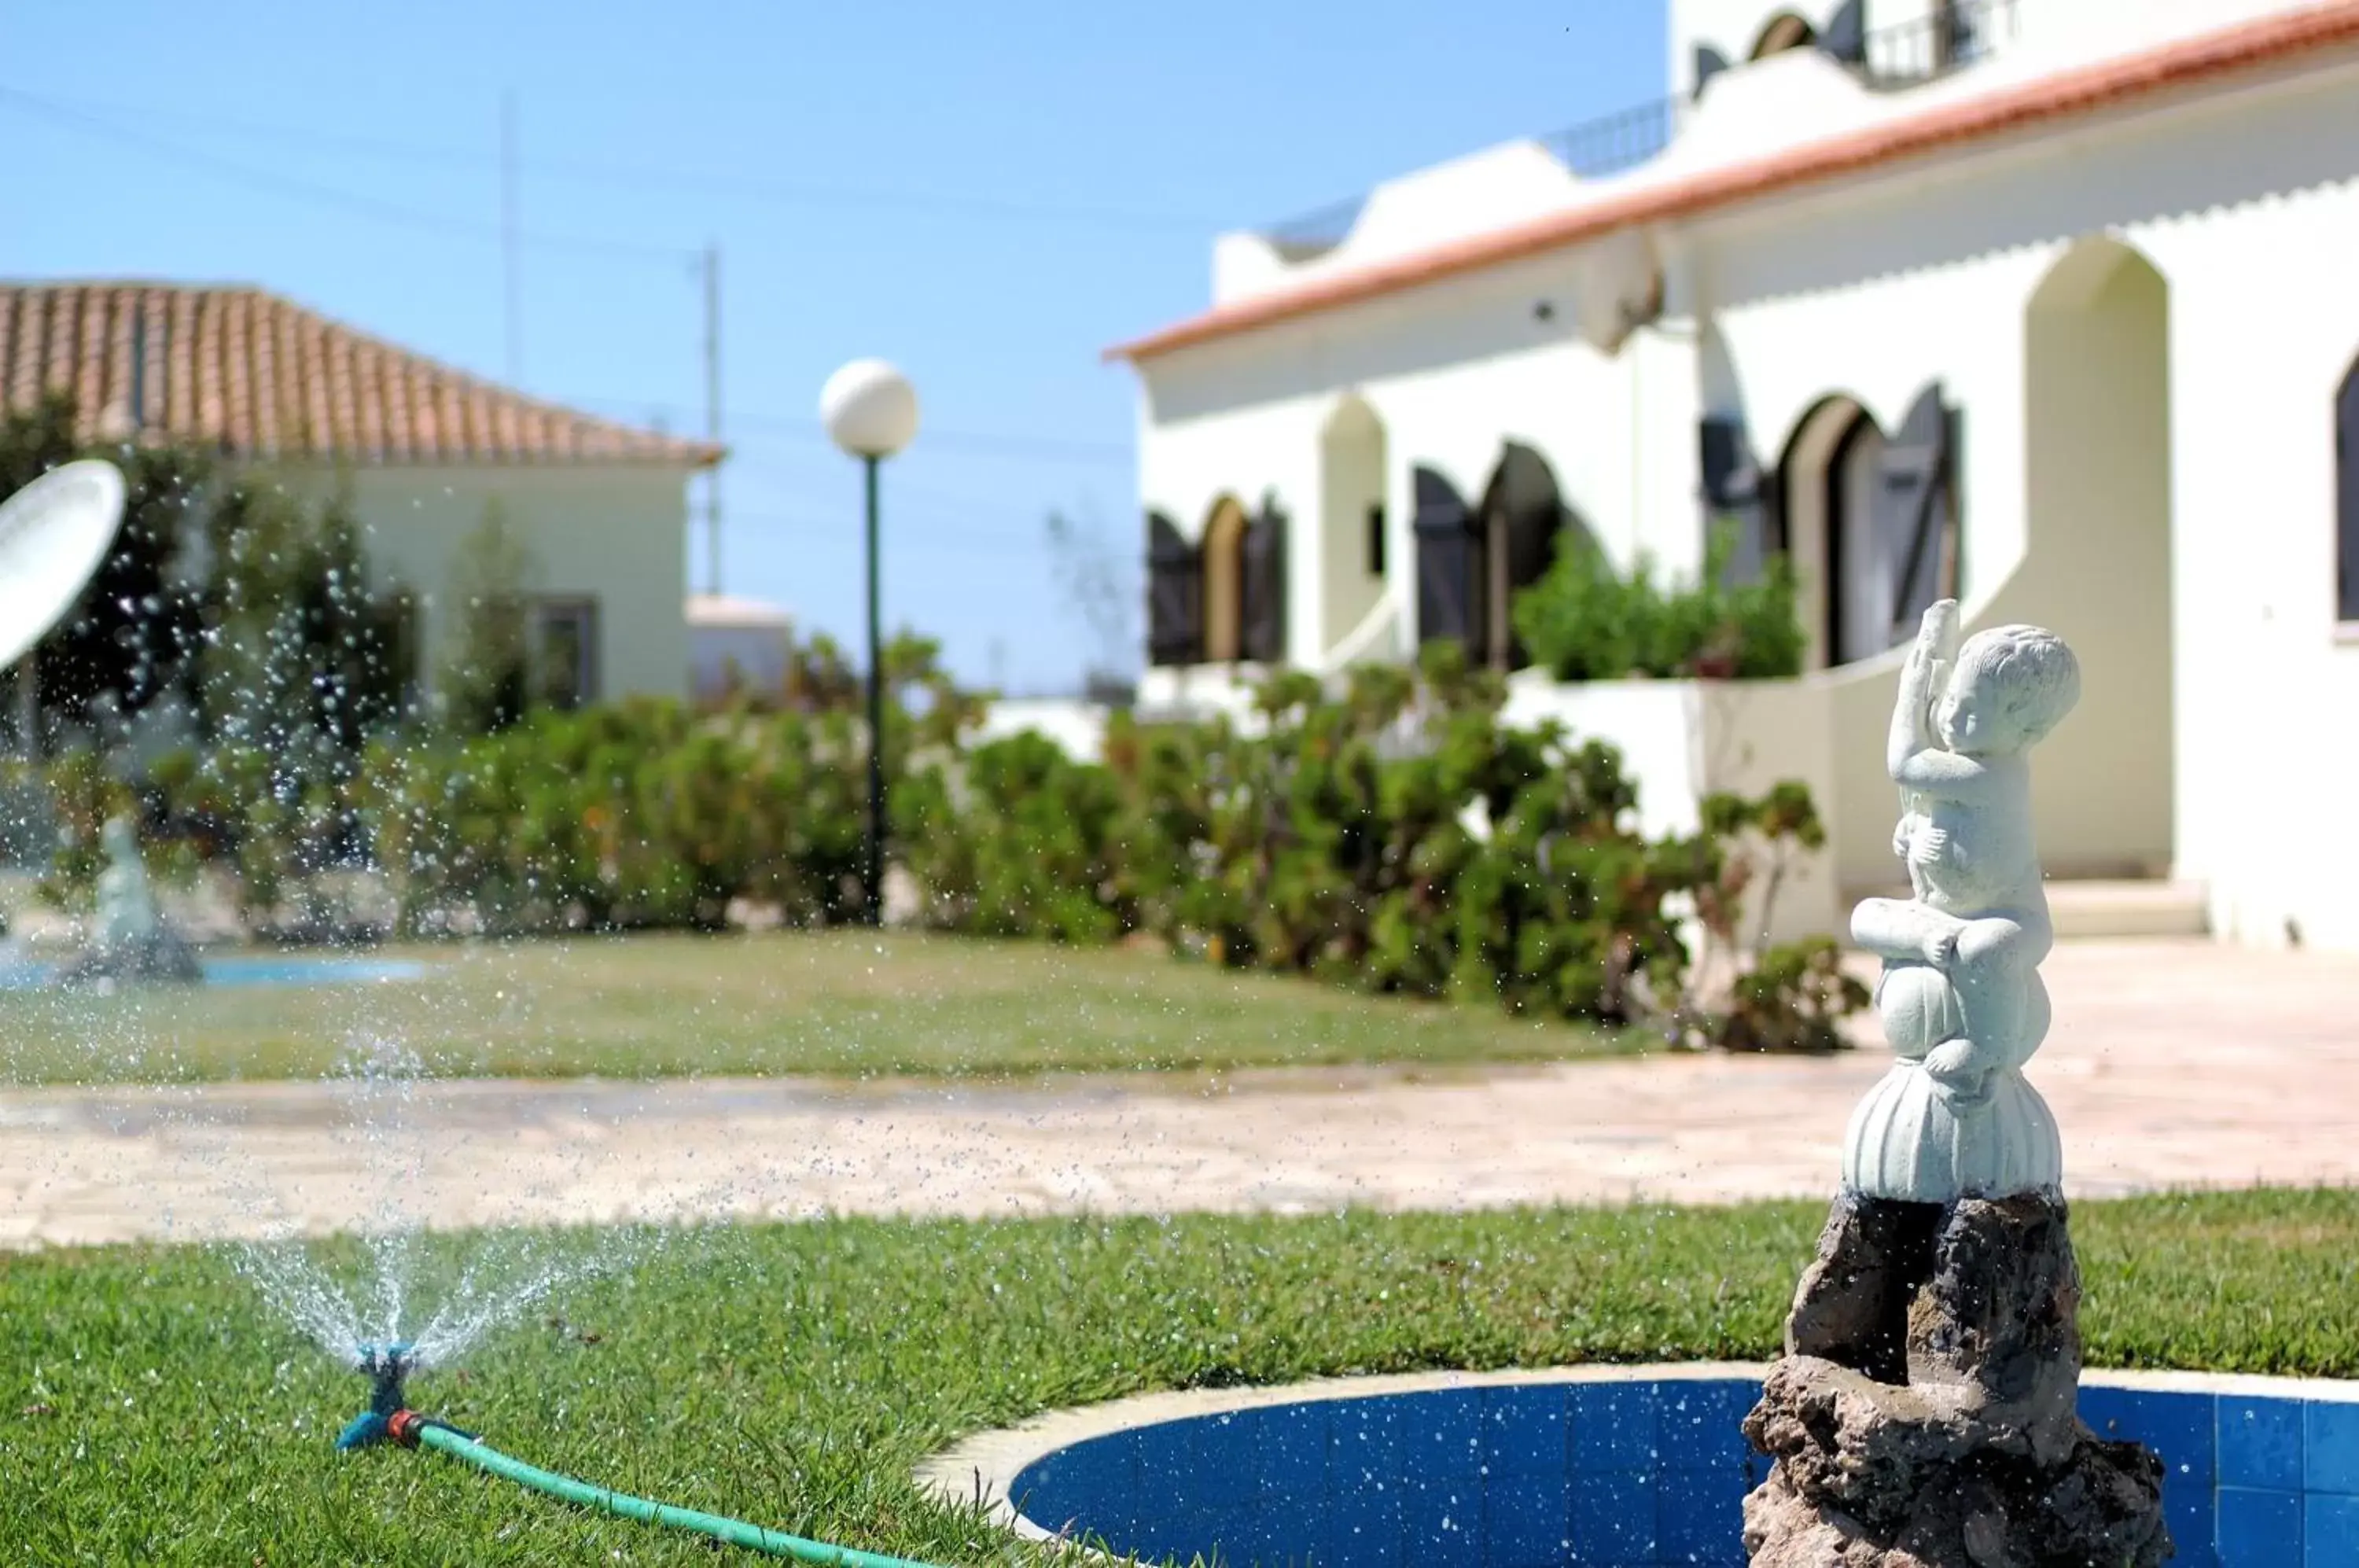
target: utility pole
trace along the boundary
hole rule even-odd
[[[520,262],[517,223],[518,193],[516,97],[512,90],[503,93],[501,120],[501,226],[505,297],[506,376],[511,385],[520,385],[522,376]]]
[[[704,343],[707,440],[717,448],[722,442],[722,402],[719,274],[720,250],[717,242],[708,243],[703,254],[705,332]],[[722,511],[720,471],[717,463],[707,472],[705,494],[708,555],[708,592],[716,596],[722,593]]]

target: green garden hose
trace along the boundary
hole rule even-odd
[[[522,1462],[443,1423],[404,1410],[386,1421],[384,1436],[404,1446],[431,1448],[552,1497],[624,1518],[694,1531],[731,1545],[826,1568],[929,1568],[932,1565],[797,1537],[733,1519],[658,1503],[598,1486]]]

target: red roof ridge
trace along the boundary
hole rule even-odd
[[[366,332],[255,284],[65,278],[0,280],[0,413],[26,409],[51,392],[72,392],[84,434],[204,441],[237,457],[391,463],[625,463],[709,467],[725,455],[722,447],[620,423],[524,393]]]
[[[2323,4],[2244,22],[2137,52],[2055,71],[2039,78],[1751,160],[1470,236],[1266,294],[1234,301],[1104,351],[1104,360],[1143,361],[1178,349],[1567,246],[1636,224],[1681,217],[2051,120],[2090,112],[2172,87],[2190,85],[2324,48],[2359,42],[2359,0],[2328,0]]]

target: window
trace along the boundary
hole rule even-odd
[[[591,597],[538,599],[533,605],[529,655],[535,697],[539,703],[560,710],[572,710],[599,700],[597,603]]]
[[[1366,575],[1380,579],[1386,573],[1386,517],[1383,504],[1378,502],[1368,505],[1365,516],[1365,559]]]

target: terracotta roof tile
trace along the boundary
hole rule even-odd
[[[141,439],[194,441],[234,457],[382,463],[618,463],[711,466],[723,455],[719,448],[622,424],[527,397],[363,333],[261,289],[125,282],[0,283],[0,409],[25,409],[54,391],[72,394],[86,437],[114,439],[104,421],[127,418]]]
[[[2160,91],[2190,87],[2323,49],[2359,45],[2359,0],[2328,0],[2124,56],[2057,71],[2046,77],[1769,155],[1603,198],[1593,202],[1227,304],[1107,351],[1105,358],[1143,361],[1170,351],[1566,247],[1637,224],[1670,221],[1869,169],[1883,164],[2122,104]]]

